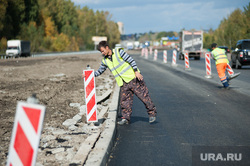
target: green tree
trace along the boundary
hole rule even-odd
[[[70,40],[68,36],[62,33],[60,34],[53,39],[52,46],[51,45],[52,51],[59,51],[57,52],[67,51],[70,45]]]
[[[246,38],[248,38],[249,40],[250,36],[250,1],[248,5],[244,7],[245,20],[246,28]]]
[[[213,43],[211,42],[215,42],[219,45],[224,45],[230,47],[228,48],[235,47],[237,41],[241,39],[250,38],[250,3],[245,7],[244,8],[244,12],[241,11],[243,10],[238,9],[234,10],[228,17],[223,19],[220,24],[218,28],[216,29],[214,33],[205,34],[204,39],[204,46],[208,46],[208,42]]]
[[[88,8],[87,6],[86,6],[79,10],[78,11],[79,15],[78,17],[79,35],[82,40],[82,43],[79,45],[80,49],[94,49],[94,44],[91,37],[96,35],[96,23],[95,14],[93,10]]]
[[[24,0],[8,0],[8,2],[4,19],[2,23],[4,26],[0,32],[0,38],[5,37],[8,39],[11,39],[16,37],[19,33],[23,22],[25,17],[25,5]]]
[[[4,36],[0,41],[0,53],[4,53],[5,49],[6,51],[7,45],[7,40]]]
[[[20,36],[18,36],[19,39],[26,40],[30,40],[31,44],[31,52],[38,52],[42,50],[41,45],[43,41],[44,31],[44,26],[37,26],[35,22],[30,22],[28,25],[24,23],[22,26]]]
[[[39,17],[39,8],[38,1],[36,0],[26,0],[24,1],[25,5],[25,16],[24,21],[25,23],[29,23],[30,21],[37,22]]]
[[[112,16],[109,12],[105,11],[107,12],[102,12],[102,13],[105,17],[107,29],[107,33],[106,31],[107,35],[109,44],[111,47],[115,47],[115,44],[120,43],[120,33],[118,28],[118,24],[113,21],[112,20]]]
[[[31,40],[31,51],[74,51],[86,49],[94,49],[94,44],[91,37],[96,36],[107,36],[112,45],[119,42],[120,34],[119,34],[117,25],[111,20],[111,16],[108,12],[100,11],[95,12],[87,7],[82,8],[74,6],[74,3],[69,0],[0,0],[0,38],[3,43],[6,40],[12,39]],[[3,44],[0,45],[1,49]]]
[[[175,32],[172,31],[169,31],[170,32],[162,31],[162,32],[160,32],[157,34],[156,40],[160,40],[162,37],[166,37],[169,36],[172,37],[172,36],[176,36],[177,38],[178,34],[176,34]],[[176,36],[177,35],[177,36]]]
[[[0,0],[0,33],[1,31],[4,27],[5,16],[6,14],[6,9],[8,5],[8,1],[6,0]],[[4,35],[0,35],[0,39],[2,36]]]
[[[203,47],[206,48],[210,48],[211,44],[214,42],[215,42],[214,36],[214,32],[211,28],[208,33],[203,33]]]
[[[109,24],[107,31],[108,29],[108,36],[107,34],[108,38],[108,41],[110,46],[113,47],[116,45],[114,44],[120,43],[120,33],[118,29],[118,25],[114,22],[112,21],[108,21],[108,26]]]
[[[231,13],[227,19],[225,17],[221,22],[221,23],[218,28],[215,32],[215,39],[218,45],[223,45],[231,47],[236,45],[237,40],[245,38],[247,29],[246,30],[245,16],[241,10],[239,9],[237,9]]]

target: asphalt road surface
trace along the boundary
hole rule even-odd
[[[183,64],[183,68],[179,66],[178,70],[170,65],[152,61],[152,57],[146,60],[138,55],[132,55],[136,61],[143,75],[149,89],[150,95],[157,108],[157,119],[155,123],[149,125],[146,110],[142,102],[136,97],[134,97],[133,112],[131,119],[131,124],[117,127],[117,138],[108,163],[109,166],[138,166],[159,165],[188,166],[192,165],[192,147],[199,146],[250,146],[250,96],[248,92],[242,93],[242,89],[241,84],[235,81],[233,86],[230,90],[226,90],[221,87],[217,73],[214,74],[214,81],[204,79],[205,71],[201,69],[204,64],[203,59],[192,62],[193,66],[192,71],[183,71],[184,62],[179,60],[178,64]],[[246,67],[239,78],[242,85],[246,85],[245,79],[248,81],[250,69]],[[186,72],[191,72],[194,74],[189,74]],[[247,78],[243,77],[246,73]],[[249,89],[249,85],[245,88]]]

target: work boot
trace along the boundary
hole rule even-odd
[[[127,119],[123,119],[118,122],[116,123],[119,125],[129,124],[129,121]]]
[[[156,119],[156,117],[149,117],[149,123],[153,123]]]
[[[234,74],[230,76],[229,75],[229,80],[231,80],[239,76],[240,74],[241,73],[237,73],[235,74]]]

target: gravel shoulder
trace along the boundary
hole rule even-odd
[[[15,59],[0,60],[0,116],[1,117],[0,124],[0,165],[5,165],[7,157],[16,108],[18,101],[25,101],[32,93],[36,93],[41,105],[46,105],[46,111],[41,139],[37,159],[37,165],[69,165],[77,152],[82,142],[95,133],[102,131],[104,127],[102,125],[96,126],[93,124],[87,124],[84,112],[85,108],[84,89],[84,84],[81,75],[82,71],[87,65],[96,70],[100,65],[102,57],[100,54],[91,54],[87,55],[56,56],[50,57],[26,58]],[[96,94],[99,98],[108,91],[114,90],[115,80],[108,69],[102,76],[96,78]],[[109,98],[99,102],[97,107],[99,112],[106,109],[111,100]],[[76,122],[72,125],[63,125],[65,121],[73,118],[76,117]],[[102,112],[103,116],[107,116],[105,112]]]

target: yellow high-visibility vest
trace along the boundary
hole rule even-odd
[[[212,51],[212,55],[213,54],[215,61],[216,59],[216,65],[222,63],[229,63],[227,56],[225,53],[225,50],[224,49],[216,48]]]
[[[131,65],[127,62],[122,59],[120,54],[118,50],[122,48],[115,48],[117,49],[113,49],[112,61],[111,61],[107,58],[104,57],[102,61],[110,70],[114,76],[118,85],[121,86],[123,85],[123,81],[125,81],[127,83],[134,79],[135,77],[135,73]],[[140,72],[139,70],[138,68],[138,72]]]

